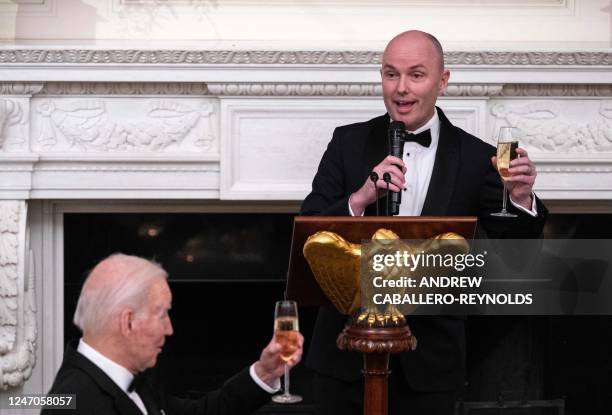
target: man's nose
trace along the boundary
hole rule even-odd
[[[399,78],[397,86],[397,92],[400,94],[407,94],[409,91],[409,82],[408,77],[404,75],[400,75]]]
[[[168,319],[167,322],[164,332],[164,335],[167,336],[171,336],[173,333],[173,328],[172,323],[170,319]]]

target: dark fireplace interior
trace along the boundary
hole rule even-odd
[[[255,361],[272,335],[274,302],[283,298],[292,228],[293,214],[231,213],[68,213],[64,215],[65,321],[65,341],[78,338],[80,334],[71,321],[80,287],[88,271],[101,259],[117,251],[154,259],[168,271],[173,297],[171,316],[175,334],[168,339],[156,369],[156,376],[171,392],[181,396],[197,397],[220,386],[228,377]],[[467,414],[559,414],[562,404],[566,414],[612,413],[612,318],[607,316],[522,317],[518,316],[492,317],[468,317],[467,326],[468,352],[467,361],[468,373],[461,400],[472,403],[493,402],[498,406],[457,408]],[[551,214],[545,232],[548,238],[612,238],[612,214]],[[292,371],[292,390],[304,396],[303,404],[284,406],[269,404],[257,413],[312,413],[311,372],[301,364]],[[300,328],[306,339],[306,354],[317,309],[300,307]],[[538,407],[534,401],[542,401],[550,407]]]

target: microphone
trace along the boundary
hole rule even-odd
[[[403,152],[405,133],[405,126],[403,122],[397,121],[390,122],[388,133],[389,155],[391,155],[401,159],[403,158]],[[391,195],[391,210],[390,215],[395,215],[399,214],[399,209],[401,202],[401,190],[398,192],[393,192]]]
[[[376,195],[376,216],[380,216],[379,211],[379,204],[378,191],[377,182],[379,178],[378,174],[376,172],[372,171],[370,175],[370,180],[374,183]]]
[[[390,195],[389,185],[391,181],[391,177],[390,173],[386,172],[383,175],[383,179],[386,184],[386,205],[385,210],[386,216],[391,216],[389,206],[389,193]]]

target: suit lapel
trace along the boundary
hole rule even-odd
[[[362,165],[367,169],[368,175],[376,165],[380,163],[389,153],[387,135],[387,133],[390,121],[388,114],[375,119],[374,124],[368,136],[364,148],[363,161]]]
[[[130,399],[128,395],[119,388],[110,377],[107,376],[101,369],[88,359],[77,351],[74,344],[70,344],[66,350],[65,359],[68,365],[76,366],[82,370],[90,376],[100,388],[103,392],[111,396],[114,400],[114,404],[119,414],[124,415],[142,415],[142,413],[136,404]]]
[[[115,406],[118,412],[122,415],[143,415],[142,411],[138,407],[126,394],[121,391],[121,395],[115,395]],[[151,413],[147,406],[148,414],[151,415],[157,415],[157,413]]]
[[[386,114],[375,119],[375,123],[368,136],[364,147],[363,160],[361,164],[364,169],[362,175],[368,178],[374,167],[380,163],[389,153],[387,134],[390,122],[389,114]],[[376,215],[376,203],[367,207],[364,215]],[[386,196],[379,199],[382,216],[386,203]]]
[[[440,134],[432,173],[421,215],[426,216],[442,216],[448,214],[451,197],[454,190],[460,162],[459,156],[460,144],[454,133],[454,128],[441,110],[437,108],[438,114],[440,121]]]
[[[148,413],[148,415],[161,415],[160,409],[154,394],[151,388],[146,385],[142,385],[144,386],[140,388],[137,391],[143,402],[144,403]]]

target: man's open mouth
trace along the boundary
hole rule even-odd
[[[409,110],[415,105],[416,101],[406,100],[396,100],[394,101],[397,107],[400,111],[403,110]]]

